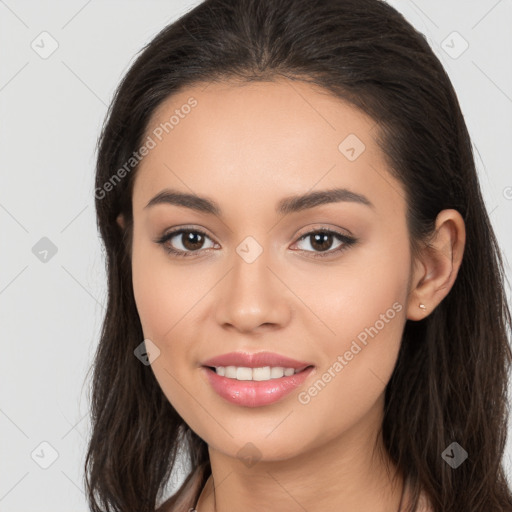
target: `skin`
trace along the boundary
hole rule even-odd
[[[281,510],[312,512],[330,510],[387,512],[398,510],[404,474],[392,481],[395,470],[385,453],[379,431],[382,422],[385,388],[394,368],[406,319],[419,320],[429,314],[449,292],[456,278],[464,250],[465,233],[463,219],[456,210],[444,210],[438,215],[432,247],[414,261],[410,252],[404,188],[388,173],[384,156],[375,141],[378,125],[357,109],[310,84],[282,80],[241,85],[233,82],[197,85],[172,96],[154,112],[147,133],[166,120],[192,96],[199,102],[143,159],[137,171],[133,192],[134,236],[132,250],[133,290],[144,333],[161,351],[151,366],[165,395],[189,426],[208,444],[213,476],[204,488],[196,510],[202,512]],[[201,362],[230,351],[276,352],[315,365],[315,370],[302,387],[275,404],[254,408],[233,405],[216,394],[204,377]],[[341,186],[368,197],[374,208],[353,202],[332,203],[284,216],[275,213],[275,205],[282,197]],[[298,392],[306,390],[346,352],[360,333],[377,322],[396,302],[402,307],[350,362],[307,404],[298,402]],[[154,241],[172,228],[201,228],[208,236],[193,256],[181,258],[170,255]],[[212,198],[222,208],[222,215],[213,215],[166,203],[144,208],[165,187]],[[300,236],[323,227],[356,237],[359,242],[324,259],[312,256],[321,252],[310,237],[299,242]],[[250,265],[235,250],[248,235],[256,239],[264,252]],[[356,134],[367,148],[352,162],[337,147],[349,134]],[[236,452],[251,442],[258,461],[249,467]],[[167,243],[183,251],[188,248],[180,234]],[[335,236],[327,250],[333,251],[341,244]]]

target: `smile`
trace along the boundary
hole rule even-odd
[[[203,366],[202,369],[211,387],[220,397],[233,404],[246,407],[260,407],[278,402],[302,385],[315,368],[313,365],[300,369],[277,367],[267,367],[255,368],[228,366],[224,367],[213,367]]]
[[[291,376],[301,371],[306,368],[304,367],[300,369],[279,367],[275,367],[267,366],[255,368],[230,366],[220,366],[211,368],[216,371],[217,375],[223,376],[227,378],[234,379],[241,381],[266,381],[268,380]]]

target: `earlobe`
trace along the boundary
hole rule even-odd
[[[465,246],[465,226],[463,218],[458,211],[451,209],[440,211],[437,217],[434,235],[422,251],[420,264],[415,265],[415,270],[412,279],[412,287],[409,293],[407,319],[419,321],[429,315],[448,294],[454,283],[461,265]]]

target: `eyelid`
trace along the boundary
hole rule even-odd
[[[333,226],[332,227],[327,223],[312,223],[314,224],[309,224],[302,230],[300,230],[296,237],[301,238],[306,235],[318,232],[330,232],[335,233],[343,237],[350,238],[354,238],[354,236],[349,230]],[[304,230],[303,234],[299,234],[303,231]]]
[[[201,227],[198,227],[194,225],[185,225],[165,230],[163,234],[155,241],[161,240],[170,236],[174,236],[179,233],[184,231],[197,232],[209,237],[210,239],[214,238],[208,234],[207,230]]]

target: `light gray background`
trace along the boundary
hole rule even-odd
[[[2,344],[0,402],[0,512],[86,511],[82,470],[89,425],[86,373],[96,346],[106,301],[104,263],[94,217],[94,170],[95,144],[114,89],[139,50],[164,26],[171,22],[199,1],[113,1],[85,0],[64,2],[0,0],[0,166],[1,170],[0,209],[2,256],[0,267],[0,332]],[[389,2],[426,36],[453,81],[474,145],[481,185],[496,233],[507,259],[511,261],[512,175],[512,2],[508,0],[394,0]],[[58,250],[43,263],[32,251],[35,245],[46,236]],[[51,50],[52,40],[39,34],[46,30],[59,45],[53,54],[44,59],[31,46],[32,42],[39,52]],[[512,446],[509,442],[505,459],[508,475],[512,475]],[[59,455],[46,470],[39,466],[52,462],[52,449]],[[466,40],[470,47],[458,56]]]

